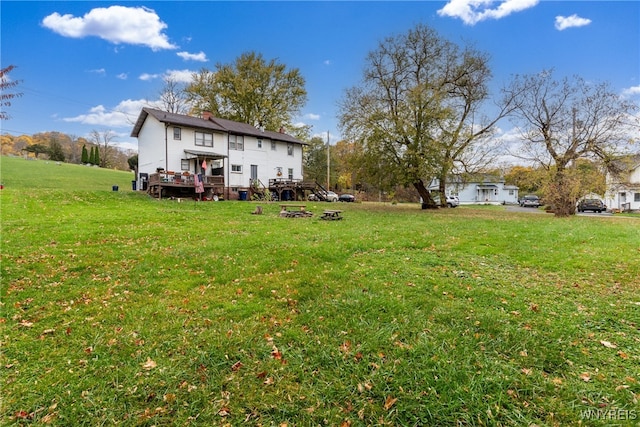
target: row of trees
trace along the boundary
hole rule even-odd
[[[85,145],[83,145],[82,150],[82,163],[85,164],[100,165],[100,153],[98,145],[95,147],[91,146],[89,153]]]
[[[57,132],[44,132],[32,135],[25,135],[15,136],[8,134],[0,135],[1,151],[3,155],[20,155],[28,154],[38,158],[44,157],[50,160],[79,164],[91,164],[103,167],[124,170],[130,170],[128,159],[136,154],[130,150],[121,150],[112,145],[110,137],[111,132],[102,133],[94,131],[91,139],[84,138]]]

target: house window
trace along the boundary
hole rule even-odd
[[[514,190],[509,190],[509,195],[513,196],[514,194]]]
[[[288,178],[289,180],[293,180],[293,168],[288,168]]]
[[[236,164],[232,164],[231,167],[231,172],[234,173],[242,173],[242,165]]]
[[[243,151],[244,149],[244,137],[239,135],[234,135],[230,134],[229,137],[229,148],[230,150],[234,150]]]
[[[209,133],[197,132],[196,130],[195,135],[195,144],[196,146],[200,146],[213,147],[213,134]]]
[[[289,156],[293,156],[294,154],[293,144],[288,144],[287,147],[287,152]]]
[[[634,202],[640,202],[640,193],[634,193]]]
[[[262,148],[262,139],[258,139],[257,142],[257,146],[258,148]]]
[[[181,159],[181,170],[184,171],[188,171],[190,166],[190,161],[187,159]]]
[[[276,151],[276,145],[275,141],[272,141],[271,144],[271,149],[272,151]]]
[[[176,140],[181,140],[181,128],[177,127],[174,127],[173,130],[173,139]]]

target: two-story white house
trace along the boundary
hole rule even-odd
[[[303,148],[306,143],[284,133],[262,130],[251,125],[214,117],[206,112],[201,118],[144,107],[141,112],[130,135],[138,139],[138,169],[137,188],[158,197],[182,195],[186,197],[196,195],[207,198],[222,197],[226,199],[245,199],[262,192],[273,191],[281,198],[295,198],[301,190],[303,171]]]
[[[606,189],[604,202],[608,209],[620,211],[636,211],[640,210],[640,154],[639,154],[624,157],[613,162],[612,167],[612,171],[608,172],[606,178]]]

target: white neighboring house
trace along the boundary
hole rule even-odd
[[[606,178],[606,189],[604,202],[608,209],[622,211],[636,211],[640,210],[640,154],[636,154],[619,159],[613,162],[612,165],[615,172],[608,172]]]
[[[518,186],[506,185],[503,178],[490,175],[480,175],[465,179],[459,175],[450,176],[445,188],[446,195],[453,195],[458,197],[460,204],[518,204],[519,197],[518,192]],[[435,178],[427,188],[431,191],[438,191],[439,187],[439,180]]]
[[[306,143],[282,132],[265,131],[251,125],[214,117],[209,113],[204,113],[202,118],[172,113],[145,107],[141,112],[130,135],[138,139],[138,171],[137,188],[158,197],[181,194],[187,197],[199,193],[205,197],[222,197],[228,199],[243,199],[253,194],[270,188],[279,193],[290,190],[286,195],[292,197],[298,189],[297,185],[302,183],[303,171],[303,147]],[[204,185],[197,191],[199,181]]]

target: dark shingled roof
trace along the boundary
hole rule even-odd
[[[159,121],[170,125],[174,125],[218,132],[226,132],[232,134],[262,137],[274,140],[305,145],[308,143],[299,140],[285,133],[269,131],[263,131],[251,125],[247,124],[219,118],[213,116],[208,119],[173,113],[155,109],[144,107],[141,112],[137,120],[131,133],[131,137],[138,137],[140,131],[148,115],[151,115]]]

